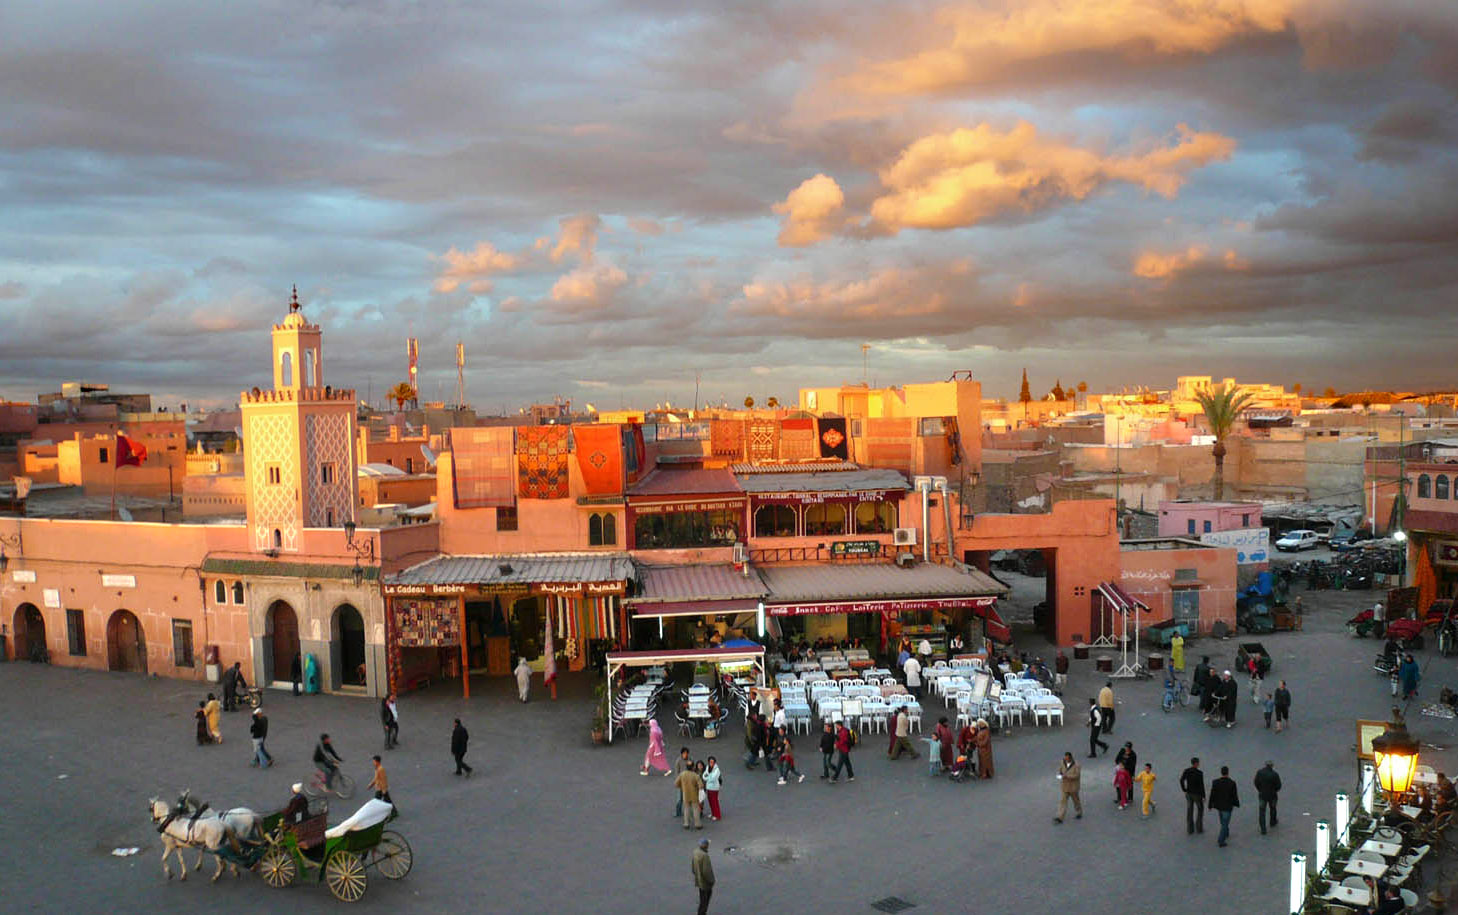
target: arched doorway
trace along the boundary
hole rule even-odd
[[[109,619],[107,627],[108,666],[111,671],[147,673],[145,638],[138,618],[128,610],[121,609],[114,612]]]
[[[16,608],[13,619],[14,647],[14,660],[44,660],[46,653],[46,636],[43,616],[35,605],[30,603],[22,603]]]
[[[331,624],[333,662],[335,686],[367,686],[365,629],[362,614],[351,604],[342,604],[335,610]]]
[[[293,660],[300,655],[300,647],[297,617],[294,610],[286,601],[278,600],[270,604],[266,622],[266,635],[271,647],[264,655],[271,667],[266,671],[268,681],[290,680]]]

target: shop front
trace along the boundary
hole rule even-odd
[[[745,564],[713,563],[686,565],[656,565],[634,562],[636,572],[632,596],[624,599],[632,618],[632,644],[636,649],[650,645],[700,648],[715,647],[737,637],[756,637],[760,631],[760,608],[767,591],[759,575]]]
[[[504,554],[488,556],[438,557],[403,571],[385,584],[391,687],[402,690],[418,688],[437,678],[462,678],[464,695],[469,695],[469,675],[507,675],[523,657],[536,672],[545,668],[549,643],[561,669],[581,670],[625,637],[627,622],[622,600],[631,568],[625,554]]]
[[[729,470],[658,470],[629,490],[626,500],[626,522],[629,549],[636,550],[698,549],[731,546],[743,541],[746,528],[746,498]]]
[[[769,592],[764,602],[770,633],[781,638],[813,643],[822,637],[838,643],[860,641],[865,648],[883,653],[902,636],[931,642],[935,651],[943,651],[951,633],[961,633],[969,645],[978,645],[984,635],[1005,644],[1011,635],[996,610],[996,601],[1007,589],[990,576],[968,567],[926,564],[903,568],[890,562],[852,565],[765,566],[759,570]]]
[[[740,484],[749,495],[750,529],[754,538],[834,537],[864,535],[890,535],[898,525],[898,504],[910,489],[904,477],[897,471],[877,469],[806,473],[772,472],[740,473]]]

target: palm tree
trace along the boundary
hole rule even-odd
[[[417,395],[415,390],[406,382],[400,382],[390,389],[387,395],[387,399],[394,400],[397,404],[397,411],[403,409],[405,403],[413,401]]]
[[[1227,388],[1223,384],[1195,392],[1196,401],[1200,404],[1215,440],[1212,452],[1215,464],[1214,483],[1214,499],[1219,502],[1223,497],[1223,463],[1227,452],[1224,442],[1239,415],[1252,401],[1252,393],[1239,391],[1236,387]]]

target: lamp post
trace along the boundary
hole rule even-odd
[[[1372,741],[1373,761],[1378,780],[1387,796],[1389,807],[1397,806],[1401,797],[1410,789],[1417,768],[1420,745],[1413,739],[1400,719],[1388,723],[1384,733]]]
[[[1361,776],[1362,782],[1361,788],[1362,792],[1362,806],[1369,818],[1375,814],[1375,788],[1376,780],[1374,767],[1369,763],[1363,763]]]
[[[1289,911],[1294,915],[1299,915],[1304,905],[1306,886],[1306,854],[1295,850],[1291,855]]]
[[[1325,871],[1330,855],[1330,826],[1327,820],[1318,820],[1316,824],[1316,868],[1319,875]]]

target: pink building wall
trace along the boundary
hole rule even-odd
[[[1200,502],[1171,501],[1159,503],[1159,537],[1198,537],[1201,533],[1235,530],[1262,526],[1262,508],[1258,502]],[[1192,521],[1194,525],[1193,530],[1189,527]]]

